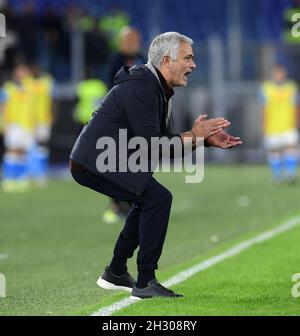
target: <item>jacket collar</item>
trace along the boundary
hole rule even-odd
[[[160,71],[156,68],[155,69],[159,78],[161,84],[163,88],[165,95],[168,101],[174,94],[174,90],[169,87],[166,81],[166,80]]]
[[[149,69],[158,80],[163,91],[165,100],[167,103],[174,94],[174,90],[169,87],[165,79],[159,70],[155,67],[154,67],[149,61],[145,66]]]

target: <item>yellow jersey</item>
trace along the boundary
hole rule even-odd
[[[266,135],[281,134],[297,128],[297,118],[296,114],[297,96],[297,85],[292,81],[287,81],[281,84],[278,84],[272,81],[265,81],[262,86],[262,90],[264,110],[264,131]]]
[[[3,86],[3,91],[5,95],[5,100],[3,110],[3,119],[4,127],[8,124],[17,124],[29,131],[33,131],[35,127],[35,119],[33,107],[34,97],[31,82],[29,78],[18,84],[12,81],[7,81]]]
[[[32,82],[33,92],[35,96],[34,105],[34,110],[36,122],[39,125],[45,125],[50,126],[52,123],[52,102],[53,80],[49,75],[45,75],[38,78],[32,78]]]

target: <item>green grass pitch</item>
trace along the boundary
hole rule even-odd
[[[5,194],[0,192],[1,215],[0,254],[8,254],[8,259],[0,259],[0,272],[6,276],[6,298],[0,297],[0,315],[88,315],[123,298],[129,294],[100,289],[96,284],[96,280],[110,260],[114,242],[122,227],[122,223],[112,225],[101,223],[101,214],[108,203],[108,199],[71,181],[51,180],[48,188],[29,191],[23,194]],[[206,166],[204,181],[199,184],[186,184],[182,173],[156,173],[157,179],[172,191],[174,197],[173,208],[166,241],[157,274],[158,280],[163,281],[203,260],[215,255],[240,242],[272,228],[299,214],[299,185],[273,185],[266,166]],[[116,315],[299,315],[300,298],[291,297],[292,275],[300,272],[300,228],[296,228],[241,253],[197,274],[173,287],[185,297],[176,301],[158,299],[144,300],[117,312]],[[128,265],[131,273],[136,276],[135,255]]]

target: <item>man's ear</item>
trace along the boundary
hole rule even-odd
[[[164,66],[165,67],[169,69],[170,67],[171,60],[169,56],[164,56],[163,58],[163,62],[162,62]]]

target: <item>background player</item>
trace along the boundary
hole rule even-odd
[[[113,85],[114,78],[117,72],[124,66],[130,67],[134,65],[139,65],[143,64],[147,62],[141,51],[141,36],[138,30],[128,26],[124,26],[120,32],[119,41],[119,48],[118,52],[114,55],[111,62],[109,71],[110,77],[109,82],[111,88]],[[120,219],[125,219],[131,206],[131,203],[114,199],[112,199],[110,204],[103,214],[102,219],[105,223],[116,223]]]
[[[51,128],[53,120],[53,107],[54,85],[52,77],[47,73],[43,72],[39,65],[34,65],[31,70],[32,70],[32,89],[34,97],[33,104],[33,108],[35,128],[34,134],[35,140],[28,156],[28,167],[30,175],[39,186],[44,186],[47,179],[49,155],[49,151],[48,146],[51,133]]]
[[[34,142],[34,136],[35,120],[33,104],[34,99],[32,87],[32,80],[30,80],[30,72],[28,66],[24,64],[17,64],[13,71],[12,79],[4,83],[2,90],[3,116],[3,126],[5,153],[3,159],[3,174],[2,187],[4,191],[12,192],[13,191],[23,191],[27,189],[28,185],[27,155]]]
[[[274,181],[280,182],[284,179],[290,182],[295,182],[297,173],[298,149],[298,133],[299,117],[297,113],[297,107],[299,107],[299,96],[297,93],[297,84],[287,78],[287,71],[283,65],[277,64],[272,68],[271,79],[263,83],[261,89],[261,94],[263,121],[264,143],[267,153],[267,159],[273,175]]]

